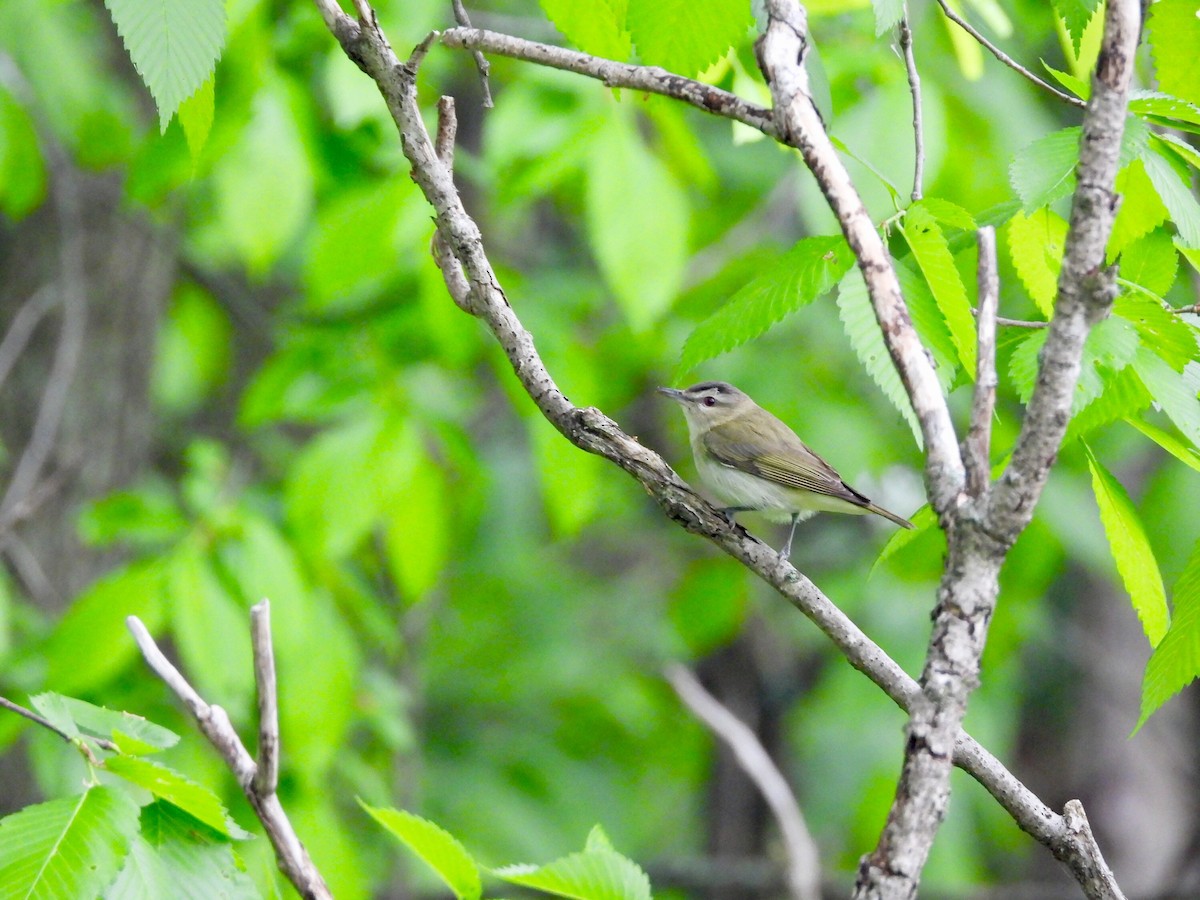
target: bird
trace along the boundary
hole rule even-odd
[[[803,443],[793,430],[735,386],[723,381],[704,381],[682,390],[662,386],[656,390],[680,404],[687,423],[691,447],[700,479],[727,505],[721,510],[731,522],[737,512],[759,512],[772,521],[790,524],[788,538],[779,552],[780,558],[790,558],[796,525],[821,510],[858,515],[873,513],[909,530],[915,527],[908,520],[878,505],[845,483],[835,469]]]

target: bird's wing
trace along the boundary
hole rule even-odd
[[[729,441],[717,433],[719,429],[710,430],[703,438],[704,447],[722,465],[740,470],[792,489],[805,490],[842,499],[854,504],[864,506],[870,502],[867,498],[847,485],[830,465],[804,445],[786,425],[776,420],[764,422],[764,427],[756,429],[751,439],[744,441]]]

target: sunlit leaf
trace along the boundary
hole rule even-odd
[[[944,235],[928,207],[915,203],[909,210],[902,225],[902,231],[948,325],[963,367],[971,375],[975,373],[976,336],[970,301]]]
[[[625,26],[626,10],[629,0],[597,0],[591,3],[578,3],[571,0],[540,0],[540,5],[557,29],[576,47],[583,52],[606,58],[623,61],[629,58],[631,46],[629,34]]]
[[[372,807],[358,800],[363,809],[437,873],[459,900],[478,900],[482,893],[481,877],[476,863],[460,842],[443,829],[428,820],[402,810]]]
[[[1131,287],[1119,295],[1114,304],[1114,313],[1134,324],[1142,338],[1143,344],[1177,371],[1183,371],[1188,363],[1200,356],[1196,330],[1177,314],[1165,308],[1160,298],[1147,292]]]
[[[147,759],[129,756],[115,756],[105,762],[105,769],[143,788],[187,813],[214,830],[231,839],[245,839],[250,835],[235,824],[215,794],[209,789],[193,782],[168,767]]]
[[[776,264],[756,277],[736,293],[712,315],[697,326],[685,341],[676,375],[685,375],[702,362],[743,344],[763,333],[780,320],[832,289],[850,267],[853,257],[842,236],[804,238],[779,258]]]
[[[1150,6],[1147,29],[1151,53],[1155,63],[1155,74],[1161,91],[1200,105],[1200,70],[1196,65],[1196,49],[1200,44],[1200,21],[1197,17],[1194,0],[1159,0]]]
[[[741,41],[753,23],[750,6],[741,0],[628,0],[627,24],[642,62],[662,67],[690,78],[725,54],[729,47]]]
[[[0,210],[13,220],[20,220],[40,204],[45,197],[47,184],[46,169],[38,143],[36,130],[29,114],[4,86],[0,84]]]
[[[124,752],[151,753],[170,748],[178,742],[179,736],[167,729],[131,713],[112,710],[77,699],[50,692],[31,697],[31,705],[61,729],[74,735],[82,732],[116,741]]]
[[[1080,44],[1084,31],[1099,7],[1099,0],[1053,0],[1054,11],[1062,18],[1067,31],[1071,38],[1073,48],[1076,55],[1080,54]]]
[[[1200,402],[1197,398],[1196,380],[1193,376],[1194,367],[1190,367],[1182,374],[1176,371],[1158,355],[1144,346],[1135,357],[1134,364],[1138,376],[1151,395],[1176,426],[1195,446],[1200,447]]]
[[[178,111],[179,122],[184,131],[193,165],[197,163],[209,136],[215,114],[215,92],[214,77],[209,77],[198,89],[179,106]]]
[[[1200,450],[1193,446],[1189,445],[1170,432],[1153,425],[1139,418],[1129,417],[1125,421],[1130,425],[1157,444],[1177,459],[1200,473]]]
[[[1189,175],[1185,166],[1161,145],[1156,144],[1152,151],[1142,157],[1147,176],[1178,229],[1180,239],[1187,246],[1200,249],[1200,203],[1191,189]]]
[[[629,859],[610,849],[593,849],[563,857],[543,866],[521,865],[493,870],[493,874],[508,882],[532,888],[561,897],[572,898],[576,900],[650,900],[651,893],[649,880],[641,869]]]
[[[1007,224],[1007,244],[1014,267],[1030,296],[1047,319],[1052,315],[1057,291],[1057,285],[1067,228],[1066,220],[1044,207],[1027,216],[1021,212],[1016,213]]]
[[[1179,256],[1171,236],[1166,231],[1159,229],[1150,232],[1125,248],[1120,256],[1120,277],[1136,284],[1159,297],[1165,296],[1175,282],[1178,269]]]
[[[1166,634],[1154,649],[1145,672],[1138,728],[1169,699],[1200,675],[1200,542],[1196,543],[1172,592],[1173,617]]]
[[[1121,203],[1115,219],[1107,250],[1107,258],[1110,263],[1130,244],[1165,222],[1169,214],[1148,177],[1142,160],[1136,160],[1119,172],[1116,179],[1115,190],[1121,197]]]

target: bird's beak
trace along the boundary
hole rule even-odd
[[[684,402],[684,393],[682,390],[666,387],[658,387],[657,392],[666,396],[680,403]]]

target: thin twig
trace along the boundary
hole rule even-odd
[[[276,675],[272,643],[269,600],[264,599],[250,608],[251,632],[259,721],[257,765],[254,780],[254,789],[261,795],[274,794],[278,785],[279,749],[279,724]]]
[[[998,382],[995,365],[996,343],[996,315],[999,293],[995,233],[991,225],[977,231],[978,247],[977,278],[979,303],[977,315],[977,370],[970,424],[963,452],[967,476],[966,487],[968,494],[976,498],[983,497],[990,481],[990,458],[991,428]]]
[[[914,203],[923,197],[924,144],[923,121],[920,79],[916,64],[913,48],[913,38],[910,26],[907,3],[905,1],[899,23],[899,42],[906,69],[913,106],[913,125],[915,152],[913,186],[911,198]]]
[[[71,735],[40,715],[0,695],[0,706],[20,715],[50,731],[68,743],[75,744],[75,738]],[[118,746],[110,740],[94,736],[88,736],[87,740],[94,741],[99,748],[109,751],[119,752]],[[91,755],[86,745],[82,745],[84,751]]]
[[[138,617],[130,615],[125,621],[149,667],[182,701],[202,732],[232,771],[272,844],[278,867],[305,900],[332,900],[332,895],[295,831],[275,792],[259,790],[256,764],[234,729],[226,712],[220,706],[207,704],[174,665],[167,659]]]
[[[474,315],[474,310],[471,287],[458,260],[449,249],[440,227],[435,230],[432,242],[433,258],[443,274],[443,280],[452,299],[459,308]],[[457,122],[454,99],[443,95],[438,102],[438,118],[435,145],[435,154],[452,179]]]
[[[1086,101],[1061,91],[1042,79],[1007,55],[997,46],[991,42],[950,7],[946,0],[936,0],[946,17],[964,30],[1001,62],[1026,78],[1040,88],[1072,106],[1082,109],[1086,108]]]
[[[479,29],[453,28],[440,35],[442,43],[451,47],[472,50],[518,59],[596,79],[605,85],[667,96],[714,114],[741,122],[774,138],[780,137],[770,111],[719,88],[669,72],[661,67],[628,64],[495,32]]]
[[[996,324],[1003,327],[1012,327],[1028,329],[1043,329],[1049,327],[1050,323],[1046,321],[1035,321],[1014,319],[1002,316],[995,316]],[[978,316],[978,309],[972,311]]]
[[[60,294],[46,285],[37,290],[31,297],[22,304],[13,318],[0,344],[0,387],[2,387],[37,326],[51,308],[60,298]]]
[[[731,748],[740,766],[759,790],[779,825],[787,861],[787,881],[792,896],[798,900],[820,900],[821,890],[818,851],[795,796],[783,775],[752,730],[708,692],[690,670],[678,663],[664,667],[664,675],[684,704],[716,735]]]
[[[481,51],[476,50],[471,52],[479,74],[483,98],[482,105],[486,108],[493,108],[493,103],[490,88],[490,65]],[[471,23],[462,0],[451,0],[455,19],[459,26],[470,28]]]

